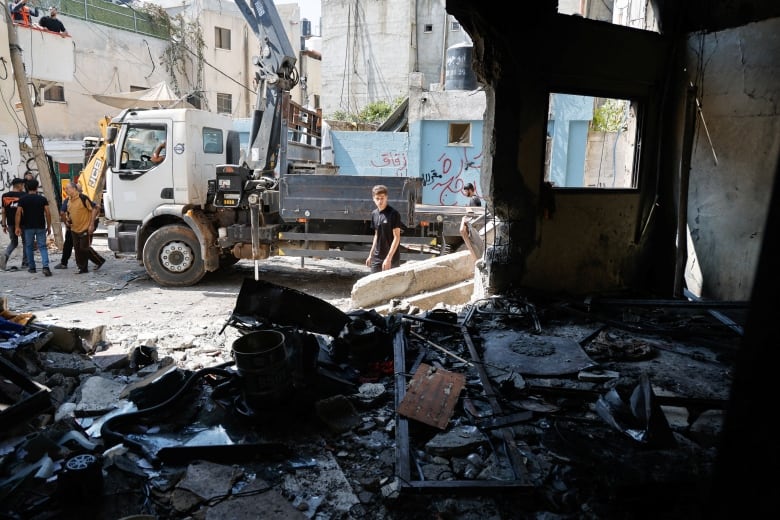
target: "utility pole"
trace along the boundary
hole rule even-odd
[[[12,22],[9,9],[3,4],[3,11],[8,29],[8,33],[11,61],[17,86],[17,88],[33,150],[33,154],[39,174],[39,178],[45,191],[49,196],[52,230],[56,246],[61,250],[63,246],[63,234],[55,188],[44,148],[32,102],[29,95],[22,56],[22,50],[17,35],[15,26]]]

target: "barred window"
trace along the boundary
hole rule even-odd
[[[217,112],[224,114],[232,114],[232,95],[227,93],[217,93]]]

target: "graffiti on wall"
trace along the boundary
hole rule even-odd
[[[12,162],[11,149],[4,140],[0,139],[0,191],[4,191],[11,188],[11,181],[17,175],[12,170]]]
[[[405,152],[385,152],[380,155],[379,160],[375,162],[372,158],[370,163],[372,167],[379,168],[390,168],[394,170],[395,176],[400,177],[407,176],[407,157]]]
[[[11,190],[11,183],[14,178],[19,177],[21,169],[14,164],[13,159],[13,154],[11,148],[6,141],[0,139],[0,191]],[[34,157],[27,155],[25,160],[25,156],[23,153],[22,158],[25,164],[24,171],[20,176],[25,176],[31,174],[34,178],[38,178],[38,171],[37,164]]]
[[[478,189],[481,164],[481,152],[474,156],[470,157],[468,148],[455,148],[451,150],[459,150],[455,153],[443,152],[437,160],[437,167],[422,175],[423,188],[428,192],[432,192],[439,205],[456,205],[460,203],[463,196],[461,192],[466,183],[472,182]]]

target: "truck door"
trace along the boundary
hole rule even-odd
[[[162,204],[174,202],[173,159],[170,124],[129,124],[117,144],[117,164],[107,180],[107,190],[111,198],[109,203],[112,220],[140,221],[150,214],[152,210]]]

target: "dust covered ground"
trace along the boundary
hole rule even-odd
[[[40,256],[36,253],[38,272],[34,274],[21,267],[21,246],[14,251],[8,262],[6,271],[0,271],[0,298],[6,298],[8,309],[17,313],[33,313],[36,322],[84,329],[105,326],[105,340],[110,343],[154,342],[163,351],[185,347],[189,345],[208,346],[229,356],[232,342],[238,335],[230,326],[220,333],[229,317],[244,279],[259,279],[301,291],[326,301],[344,311],[349,310],[353,283],[370,272],[367,267],[353,262],[331,259],[304,259],[289,257],[275,257],[257,263],[244,260],[225,271],[210,273],[196,286],[181,288],[162,288],[151,279],[133,255],[116,255],[108,249],[105,235],[96,235],[93,246],[108,261],[96,272],[91,263],[89,273],[79,275],[72,255],[67,269],[54,269],[62,254],[52,242],[49,247],[50,267],[54,276],[46,277],[42,274]],[[0,234],[0,250],[4,251],[9,239],[7,234]]]

